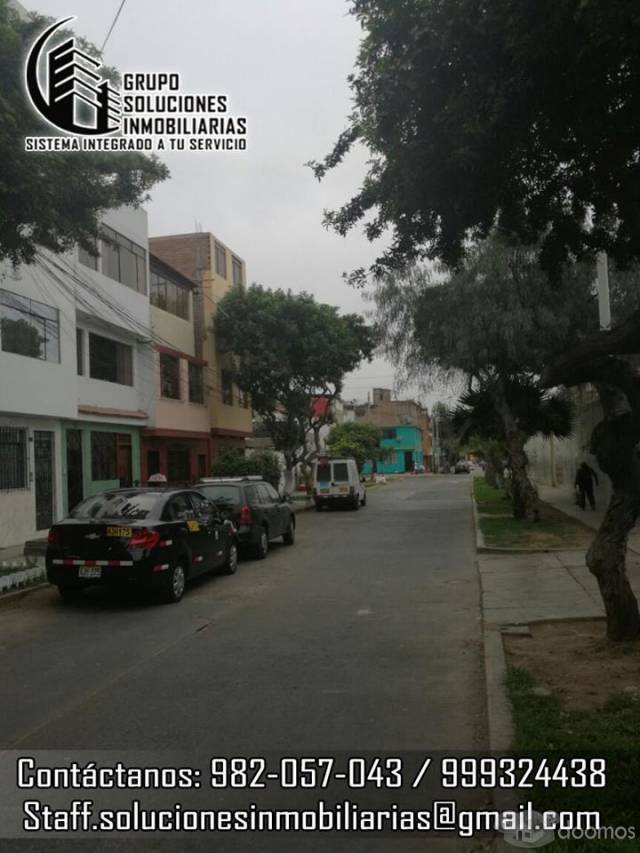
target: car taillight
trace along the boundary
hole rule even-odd
[[[60,533],[58,529],[54,527],[49,530],[47,541],[49,545],[58,545],[60,542]]]
[[[130,547],[149,549],[156,547],[161,537],[158,531],[145,528],[140,529],[135,531],[129,542]]]
[[[243,505],[241,509],[240,514],[239,523],[242,525],[252,525],[252,515],[250,507],[247,505]]]

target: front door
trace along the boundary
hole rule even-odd
[[[117,470],[120,487],[126,488],[132,486],[132,458],[131,437],[127,434],[118,434],[117,439]]]
[[[35,486],[36,522],[36,530],[42,530],[50,528],[54,520],[54,463],[53,459],[54,447],[54,433],[50,431],[34,431]]]
[[[83,485],[82,431],[77,429],[66,429],[66,455],[67,477],[67,511],[70,512],[75,506],[81,502],[84,496]]]
[[[414,470],[414,466],[413,451],[404,451],[404,468],[405,472],[410,472]]]

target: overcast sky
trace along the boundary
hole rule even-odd
[[[353,67],[361,33],[346,0],[183,0],[175,4],[154,0],[127,0],[105,50],[104,61],[124,71],[180,71],[184,90],[228,94],[231,114],[246,115],[249,121],[248,150],[243,153],[162,154],[172,178],[153,189],[148,205],[150,235],[194,231],[196,222],[219,237],[246,259],[248,280],[270,287],[311,291],[317,299],[340,306],[343,311],[368,311],[361,294],[342,282],[341,273],[369,264],[380,250],[355,231],[345,239],[322,228],[322,210],[340,205],[357,189],[365,172],[366,151],[354,152],[343,165],[318,184],[304,162],[324,157],[344,125],[351,106],[347,77]],[[23,6],[58,19],[76,14],[75,31],[101,47],[121,0],[37,0],[37,4],[23,1]],[[388,362],[378,359],[349,376],[343,397],[365,399],[372,386],[393,387],[394,371]],[[428,404],[443,394],[424,395]]]

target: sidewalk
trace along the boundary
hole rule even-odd
[[[575,504],[573,495],[557,488],[536,484],[540,499],[595,530],[599,527],[605,514],[606,505],[598,506],[595,511],[588,509],[583,510]],[[629,536],[628,548],[640,555],[640,528],[637,523],[636,526]]]
[[[605,615],[597,582],[586,566],[584,552],[579,550],[554,551],[517,555],[478,555],[482,589],[482,604],[486,625],[490,627],[513,624],[525,624],[531,621],[572,618],[597,618]],[[596,530],[603,519],[605,508],[601,507],[595,511],[579,509],[570,496],[557,489],[538,485],[540,499]],[[637,526],[630,536],[627,558],[627,571],[634,592],[640,599],[640,530]]]

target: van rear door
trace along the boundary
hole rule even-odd
[[[343,496],[348,496],[350,492],[350,487],[349,466],[347,461],[334,461],[331,463],[332,469],[331,494]]]

